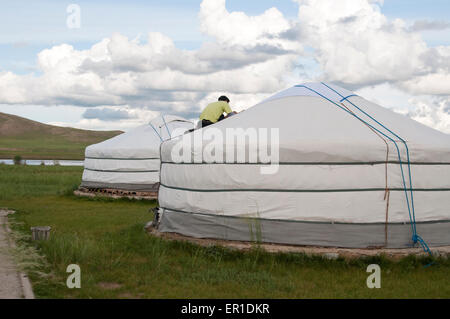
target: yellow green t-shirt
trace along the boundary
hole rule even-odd
[[[207,120],[213,122],[211,123],[216,123],[220,117],[224,112],[228,114],[232,112],[232,111],[228,103],[224,101],[220,101],[212,103],[206,106],[206,107],[203,111],[200,116],[200,120]]]

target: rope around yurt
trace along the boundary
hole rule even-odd
[[[171,134],[169,130],[168,126],[165,120],[164,116],[162,116],[163,121],[169,135],[169,139],[171,139]]]
[[[431,256],[431,252],[425,241],[417,234],[413,196],[412,184],[411,169],[409,150],[406,141],[390,130],[385,126],[364,111],[349,100],[348,98],[356,95],[352,95],[345,97],[338,92],[322,82],[322,84],[337,94],[342,97],[341,103],[347,101],[360,111],[396,137],[405,145],[407,155],[407,159],[411,197],[411,204],[410,204],[403,166],[400,150],[396,141],[392,138],[358,116],[355,113],[348,110],[315,90],[304,85],[297,85],[294,87],[302,87],[309,90],[340,108],[352,116],[358,119],[372,129],[384,136],[392,142],[393,142],[396,148],[401,172],[403,186],[412,230],[412,240],[414,244],[420,243],[425,252],[428,252]]]
[[[425,252],[428,252],[431,256],[431,251],[426,243],[417,233],[415,215],[413,192],[412,179],[411,168],[409,150],[408,146],[405,140],[384,125],[370,115],[352,102],[347,99],[351,96],[345,98],[338,92],[326,84],[322,82],[321,83],[325,86],[339,95],[345,100],[374,121],[389,132],[399,139],[405,146],[407,156],[407,160],[409,180],[411,200],[412,215],[408,203],[408,208],[412,229],[413,234],[412,239],[415,245],[418,241],[423,248]],[[405,184],[405,191],[407,194],[406,186]],[[401,161],[399,165],[402,165]],[[403,174],[403,168],[402,170],[402,176]],[[408,201],[408,197],[406,196],[406,197]]]
[[[410,159],[409,150],[408,146],[405,140],[388,128],[366,112],[349,100],[347,99],[352,96],[345,97],[335,90],[326,84],[322,82],[321,83],[325,86],[337,94],[342,97],[341,102],[345,100],[382,127],[399,139],[405,146],[407,156],[407,160],[409,180],[411,201],[412,214],[410,209],[409,202],[407,194],[406,184],[404,180],[403,181],[408,205],[408,210],[412,228],[412,240],[415,245],[418,241],[425,251],[431,255],[431,251],[426,243],[417,233],[415,215],[415,211],[413,193],[412,179]],[[403,180],[404,177],[400,152],[399,154],[399,158],[402,174]]]
[[[388,245],[388,226],[389,206],[390,190],[388,184],[388,173],[389,155],[389,151],[390,151],[388,142],[384,137],[369,126],[366,125],[371,131],[385,143],[386,147],[385,173],[385,189],[384,200],[386,201],[385,234],[385,242],[384,246],[387,247]],[[341,102],[340,104],[344,107],[355,116],[354,112]],[[363,122],[361,123],[365,124],[367,123]]]
[[[160,139],[162,143],[163,141],[163,140],[161,136],[156,129],[150,122],[149,124],[153,129]]]

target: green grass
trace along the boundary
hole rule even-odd
[[[84,151],[87,146],[107,139],[108,138],[96,139],[92,139],[92,141],[82,142],[69,142],[66,138],[58,136],[51,136],[44,138],[40,136],[23,136],[19,137],[0,137],[0,143],[2,150],[0,150],[0,158],[12,158],[16,155],[20,155],[23,159],[57,159],[80,160],[84,159]]]
[[[22,200],[31,197],[38,199],[39,196],[61,194],[71,189],[75,189],[81,183],[82,167],[58,166],[38,166],[12,165],[0,164],[0,200],[8,200],[18,198]]]
[[[436,259],[434,266],[424,267],[431,259],[409,257],[397,262],[381,257],[353,260],[327,260],[302,254],[269,254],[256,248],[249,252],[241,252],[219,247],[201,247],[190,243],[169,241],[150,236],[144,232],[143,227],[152,217],[148,211],[156,202],[140,201],[78,198],[70,194],[74,186],[80,182],[82,168],[52,167],[19,167],[0,165],[0,206],[9,207],[18,211],[11,219],[16,223],[15,230],[22,233],[29,233],[29,226],[48,225],[52,227],[51,239],[38,245],[38,252],[45,257],[46,262],[37,269],[50,275],[43,276],[30,272],[36,295],[42,298],[450,298],[450,260]],[[380,264],[382,271],[381,289],[368,289],[366,285],[366,267],[372,263]],[[68,289],[65,284],[67,278],[66,267],[73,263],[81,266],[81,289]],[[28,240],[22,240],[22,244],[32,245]]]
[[[112,137],[118,134],[103,134],[100,136],[95,136],[89,137],[80,141],[70,139],[64,136],[57,135],[53,136],[43,136],[40,134],[30,136],[8,137],[0,137],[0,158],[12,159],[14,156],[19,155],[25,159],[50,159],[83,160],[85,149],[88,145],[98,143]]]

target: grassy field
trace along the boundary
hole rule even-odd
[[[44,124],[9,114],[0,113],[0,158],[10,159],[19,154],[24,159],[66,159],[79,160],[84,159],[84,151],[86,146],[103,141],[121,133],[120,131],[93,131],[53,126]]]
[[[186,243],[167,241],[149,236],[142,228],[153,217],[148,211],[156,202],[76,198],[70,192],[80,181],[82,169],[74,167],[33,167],[0,165],[0,207],[8,207],[18,212],[10,218],[17,233],[28,234],[30,226],[48,225],[52,227],[51,240],[39,244],[35,250],[27,238],[21,239],[21,246],[28,260],[28,270],[31,276],[36,295],[42,298],[450,298],[450,260],[437,259],[431,267],[423,267],[431,260],[409,257],[397,262],[391,261],[381,257],[348,261],[342,259],[330,260],[298,254],[268,254],[256,248],[250,252],[239,252],[217,247],[208,248]],[[381,289],[368,289],[366,285],[366,267],[373,263],[379,264],[382,270]],[[81,289],[68,289],[65,284],[67,276],[66,267],[73,263],[81,265]],[[45,257],[40,262],[37,253]]]

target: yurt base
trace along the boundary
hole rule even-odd
[[[318,255],[330,259],[344,258],[349,259],[378,256],[382,255],[388,258],[396,260],[403,258],[410,255],[421,256],[429,255],[421,247],[392,249],[386,248],[375,248],[371,249],[351,248],[324,247],[316,246],[303,246],[263,243],[225,240],[220,239],[198,238],[191,237],[175,233],[161,232],[149,223],[145,228],[149,235],[169,240],[178,241],[187,241],[205,247],[216,246],[220,246],[243,251],[248,251],[257,247],[269,253],[303,253],[309,255]],[[450,258],[450,246],[442,246],[440,247],[433,247],[431,250],[434,257]]]
[[[139,191],[133,191],[116,189],[100,188],[90,188],[80,187],[74,191],[74,195],[78,196],[91,197],[106,197],[119,199],[120,198],[125,198],[141,200],[153,200],[157,199],[158,195],[158,191],[145,191],[147,192]]]

